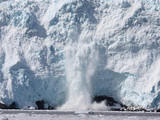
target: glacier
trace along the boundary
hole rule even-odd
[[[108,96],[113,98],[117,101],[127,106],[139,106],[145,108],[160,108],[160,21],[160,0],[73,0],[0,0],[0,101],[8,105],[15,101],[21,109],[29,106],[36,107],[35,101],[44,100],[48,106],[55,106],[61,109],[87,109],[92,108],[91,100],[93,96]]]

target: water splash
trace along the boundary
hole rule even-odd
[[[62,106],[61,109],[76,110],[85,110],[90,109],[91,103],[92,94],[91,87],[91,78],[94,73],[97,66],[98,58],[98,52],[96,48],[96,43],[92,38],[85,40],[84,39],[80,39],[76,45],[76,43],[72,43],[68,44],[65,50],[66,62],[66,74],[68,82],[69,91],[68,95],[68,99],[65,105]]]

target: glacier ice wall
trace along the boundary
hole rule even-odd
[[[44,99],[49,105],[56,106],[62,106],[62,108],[77,109],[75,108],[87,109],[91,104],[91,100],[93,96],[104,95],[112,97],[119,102],[129,106],[140,106],[146,108],[160,108],[160,43],[160,0],[113,0],[53,0],[0,0],[0,100],[9,105],[14,101],[18,104],[21,109],[27,106],[36,106],[35,101]]]

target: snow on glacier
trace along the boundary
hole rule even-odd
[[[160,71],[159,67],[160,47],[160,0],[154,0],[98,0],[47,0],[2,0],[0,3],[0,100],[7,104],[9,104],[14,101],[18,104],[20,108],[24,108],[30,106],[36,107],[35,102],[42,99],[51,106],[63,106],[59,109],[87,109],[92,108],[91,100],[93,96],[104,95],[112,97],[119,102],[129,106],[140,106],[146,108],[160,108]]]

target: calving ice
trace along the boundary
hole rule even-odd
[[[146,109],[155,108],[160,108],[160,20],[160,0],[154,0],[98,0],[47,0],[0,0],[0,102],[9,105],[16,105],[18,108],[37,107],[36,103],[43,104],[45,108],[55,108],[63,110],[74,110],[99,109],[109,109],[103,103],[99,104],[94,103],[93,100],[96,96],[106,96],[126,106],[139,107]]]

